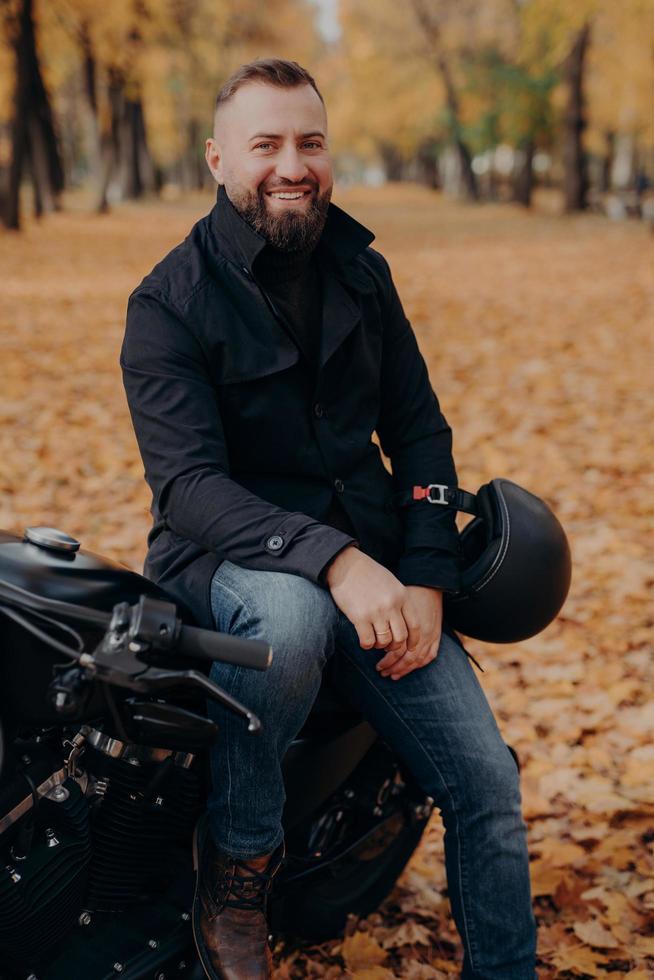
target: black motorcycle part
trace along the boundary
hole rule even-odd
[[[110,612],[118,602],[136,603],[142,593],[169,602],[171,598],[152,582],[122,565],[83,549],[71,553],[39,546],[5,531],[0,531],[0,579],[44,596]]]
[[[397,812],[378,825],[360,845],[333,863],[319,868],[313,873],[284,889],[280,881],[280,890],[271,897],[270,926],[274,932],[312,942],[319,942],[342,935],[349,913],[364,917],[375,910],[388,895],[419,843],[429,818],[413,821],[401,813]]]
[[[433,807],[408,774],[401,771],[396,760],[382,742],[377,741],[345,782],[311,818],[293,829],[287,836],[287,862],[272,892],[269,911],[271,929],[286,936],[317,942],[342,934],[349,913],[364,916],[373,911],[386,897],[420,841]]]
[[[17,824],[13,834],[4,834],[2,840],[0,883],[0,959],[3,969],[20,971],[21,977],[44,961],[77,920],[86,887],[91,850],[88,805],[77,783],[68,778],[61,787],[67,795],[59,802],[44,798],[40,800],[35,814],[31,811]],[[20,834],[20,824],[34,820],[34,831],[29,852],[21,861],[12,856],[11,838],[15,846]]]
[[[77,924],[64,938],[48,963],[39,967],[37,980],[154,980],[159,977],[167,979],[204,980],[204,973],[195,971],[196,958],[187,910],[192,898],[192,879],[189,879],[187,896],[182,904],[174,894],[158,895],[131,909],[129,914],[81,911]],[[19,979],[25,980],[24,971]]]
[[[93,685],[89,678],[85,676],[83,671],[75,667],[66,670],[58,671],[48,687],[47,696],[48,703],[53,707],[62,720],[79,718],[84,715],[86,706],[93,695]]]
[[[6,765],[2,773],[2,780],[0,784],[0,817],[4,816],[30,795],[32,785],[38,787],[54,773],[62,769],[61,753],[52,746],[47,744],[41,735],[42,741],[36,743],[31,739],[15,740],[7,754]],[[0,836],[0,846],[5,843],[5,838]]]
[[[121,715],[125,730],[134,742],[142,745],[169,748],[184,752],[197,753],[206,748],[215,738],[218,732],[218,724],[203,716],[175,705],[150,701],[139,701],[130,699],[122,704]]]
[[[301,737],[295,740],[287,750],[282,763],[286,792],[286,799],[283,816],[284,829],[288,832],[309,815],[321,810],[324,802],[342,783],[364,757],[377,738],[376,733],[368,723],[359,719],[357,723],[352,723],[351,716],[333,714],[333,731],[324,733],[320,740],[315,737]]]
[[[137,603],[142,593],[168,603],[171,599],[154,583],[121,565],[82,549],[75,551],[66,551],[36,544],[0,530],[0,579],[48,598],[61,600],[108,612],[119,602]],[[62,661],[61,656],[6,617],[1,617],[3,632],[3,654],[0,658],[0,711],[8,738],[22,726],[44,726],[61,723],[61,717],[47,698],[48,687],[53,677],[53,665]],[[81,722],[103,714],[102,701],[96,692],[70,719]],[[103,630],[80,629],[81,636],[91,649],[100,641]],[[190,615],[178,606],[178,614],[190,622]]]
[[[86,748],[85,767],[93,777],[98,795],[92,809],[92,829],[94,846],[85,907],[91,910],[120,910],[130,907],[146,892],[160,893],[170,880],[171,872],[169,857],[172,850],[180,846],[184,848],[190,863],[189,841],[203,804],[201,781],[197,769],[176,765],[171,756],[162,762],[133,765],[120,759],[114,759],[92,748]]]

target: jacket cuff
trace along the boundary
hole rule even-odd
[[[337,546],[336,548],[326,561],[318,574],[316,580],[318,584],[326,588],[327,586],[326,576],[329,568],[336,556],[348,546],[353,545],[357,547],[361,547],[359,541],[353,538],[349,538],[345,542]]]
[[[460,567],[459,560],[450,553],[437,549],[421,548],[407,552],[400,558],[395,575],[403,585],[415,585],[436,588],[446,592],[456,593],[460,588]]]

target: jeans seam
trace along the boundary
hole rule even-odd
[[[233,817],[231,803],[232,781],[231,754],[230,744],[234,741],[229,739],[230,724],[229,713],[223,723],[225,751],[227,766],[227,775],[228,779],[226,792],[227,812],[227,829],[226,838],[227,844],[225,849],[229,852],[229,846],[232,838],[233,828]],[[246,600],[222,581],[219,587],[231,595],[240,603],[248,618],[253,619],[252,612]],[[217,618],[213,608],[213,579],[212,579],[210,595],[211,595],[211,611],[217,630]],[[232,692],[234,687],[234,683],[239,677],[241,673],[241,667],[237,665],[232,678]]]
[[[232,838],[233,824],[233,820],[231,804],[232,778],[231,757],[231,745],[234,740],[229,738],[230,724],[227,720],[225,735],[227,770],[228,782],[226,796],[227,803],[228,823],[226,838],[227,842],[226,850],[229,852],[229,847]],[[233,681],[240,675],[241,668],[237,666],[233,676]]]
[[[452,803],[452,809],[455,819],[457,846],[457,864],[460,883],[463,887],[464,877],[462,863],[462,856],[463,850],[459,828],[459,818],[451,791],[444,778],[437,763],[427,752],[419,739],[381,690],[373,685],[368,676],[361,669],[354,658],[342,647],[343,653],[370,687],[378,694],[409,733],[427,759],[433,766],[447,793]],[[467,944],[471,967],[474,971],[473,947],[465,905],[464,894],[464,888],[461,886],[461,906],[465,931],[465,940]],[[466,886],[468,880],[466,874],[465,878]]]

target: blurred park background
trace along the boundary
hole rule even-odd
[[[29,177],[37,213],[60,207],[62,190],[87,187],[98,210],[150,194],[165,195],[207,187],[210,179],[203,158],[203,141],[210,124],[213,97],[232,69],[247,59],[274,51],[311,66],[330,107],[331,140],[341,181],[379,184],[389,180],[413,180],[471,200],[516,201],[530,207],[536,188],[556,188],[566,212],[589,209],[614,216],[654,216],[654,2],[647,0],[484,0],[404,0],[238,0],[0,0],[0,180],[3,219],[11,229],[20,225],[19,187]]]
[[[202,158],[216,92],[233,68],[254,56],[292,57],[311,70],[326,98],[337,177],[335,200],[376,233],[376,245],[388,258],[446,416],[453,426],[460,484],[470,489],[503,474],[548,499],[571,536],[575,571],[570,598],[556,622],[540,636],[518,646],[469,645],[486,670],[480,677],[505,737],[520,754],[539,938],[539,977],[654,978],[654,742],[652,572],[654,478],[651,464],[654,313],[654,0],[485,0],[343,0],[337,2],[220,0],[0,0],[0,423],[0,527],[19,534],[31,523],[61,527],[91,549],[140,570],[144,558],[150,502],[117,364],[127,298],[138,282],[213,204],[215,190]],[[435,980],[457,975],[460,950],[448,906],[440,821],[436,814],[418,852],[383,908],[322,947],[275,950],[277,980],[304,977]]]

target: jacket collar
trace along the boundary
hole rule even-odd
[[[218,187],[216,203],[208,217],[210,230],[221,254],[252,275],[254,262],[266,244],[266,239],[250,226],[231,203],[222,184]],[[339,266],[345,266],[374,240],[374,234],[336,205],[330,203],[327,217],[319,244]]]

